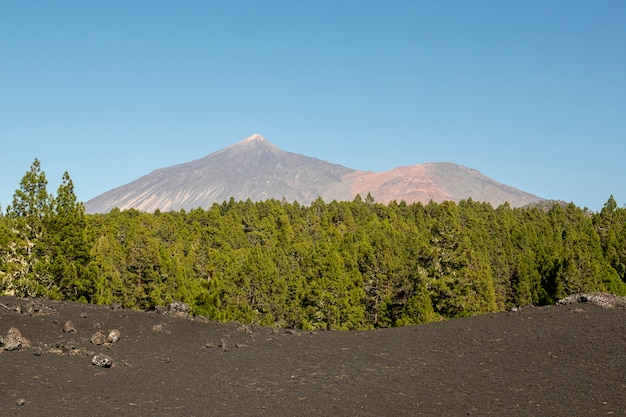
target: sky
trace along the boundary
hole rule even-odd
[[[48,180],[48,192],[55,194],[65,170],[69,173],[81,202],[161,168],[198,159],[257,133],[282,149],[358,169],[380,172],[402,166],[433,162],[453,162],[479,171],[497,181],[545,198],[563,200],[598,212],[612,194],[621,208],[626,202],[626,16],[626,1],[552,1],[412,0],[254,1],[0,0],[0,202],[3,212],[12,202],[14,192],[36,157]]]

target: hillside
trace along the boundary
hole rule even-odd
[[[102,416],[121,415],[144,416],[438,416],[581,416],[622,415],[626,407],[624,372],[626,368],[626,309],[608,304],[595,305],[593,297],[570,299],[573,304],[539,308],[527,307],[513,311],[409,327],[355,332],[282,330],[234,323],[214,323],[201,318],[179,318],[169,313],[141,312],[102,306],[0,297],[0,337],[4,337],[4,347],[0,342],[0,408],[3,416]],[[118,331],[119,340],[98,344],[97,332]],[[21,347],[9,348],[11,327],[20,332]],[[109,357],[112,366],[106,368],[92,363],[102,364]]]
[[[308,204],[319,197],[327,201],[337,200],[350,201],[359,193],[363,198],[369,193],[379,202],[399,201],[428,203],[430,200],[440,202],[447,200],[457,201],[470,198],[497,206],[507,201],[513,208],[542,200],[541,198],[497,182],[476,171],[452,163],[432,163],[399,168],[381,173],[360,171],[306,156],[283,151],[256,133],[242,141],[194,161],[159,169],[127,184],[104,193],[86,202],[85,206],[88,213],[105,213],[116,207],[121,209],[134,208],[149,212],[157,210],[164,211],[210,207],[215,202],[220,203],[230,199],[259,201],[269,199],[296,201],[302,204]]]

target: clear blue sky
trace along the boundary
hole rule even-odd
[[[473,168],[496,180],[546,198],[560,199],[598,211],[612,193],[621,207],[626,203],[626,1],[595,1],[391,1],[261,1],[38,1],[4,0],[0,2],[0,203],[4,211],[34,159],[38,157],[49,181],[49,191],[54,194],[66,169],[75,183],[77,196],[82,202],[162,167],[197,159],[258,132],[280,148],[361,170],[384,171],[398,166],[447,161]]]

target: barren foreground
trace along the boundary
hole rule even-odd
[[[312,332],[270,329],[234,323],[226,324],[178,317],[172,313],[140,312],[93,305],[0,297],[0,415],[5,416],[212,416],[459,416],[463,415],[524,416],[577,416],[626,415],[626,307],[601,307],[591,302],[576,302],[560,306],[524,309],[420,326],[370,331],[340,332]]]

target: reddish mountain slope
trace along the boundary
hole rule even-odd
[[[418,165],[403,167],[380,173],[369,172],[356,174],[350,179],[352,193],[366,195],[369,191],[377,202],[387,203],[393,200],[410,202],[419,201],[426,203],[431,200],[438,202],[448,200],[457,201],[470,198],[476,201],[484,201],[496,206],[508,201],[512,207],[522,206],[540,201],[538,197],[497,182],[472,169],[452,163],[429,163]]]

